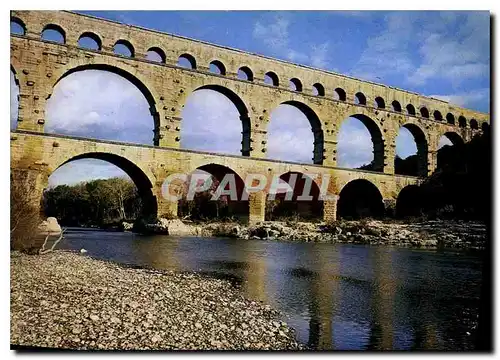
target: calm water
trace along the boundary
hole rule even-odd
[[[338,244],[286,243],[220,238],[203,238],[159,236],[144,236],[128,233],[68,229],[62,247],[75,250],[85,248],[90,256],[122,263],[183,271],[194,271],[233,278],[247,297],[266,302],[284,313],[284,321],[296,329],[298,340],[316,349],[361,350],[380,349],[409,350],[413,349],[456,350],[473,349],[474,326],[478,309],[481,275],[481,263],[479,255],[448,251],[411,250],[401,248]]]

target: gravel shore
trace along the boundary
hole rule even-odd
[[[11,252],[11,345],[77,349],[126,350],[175,350],[300,350],[305,348],[296,342],[294,331],[278,319],[279,313],[266,305],[243,298],[235,287],[229,281],[209,278],[195,274],[128,268],[75,253],[58,251],[40,256],[33,256]]]

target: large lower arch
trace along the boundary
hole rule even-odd
[[[313,153],[312,160],[314,164],[322,164],[324,157],[324,136],[320,120],[316,113],[308,106],[301,102],[292,100],[283,102],[279,105],[287,105],[292,106],[300,111],[306,117],[309,122],[313,136]],[[294,146],[291,143],[290,146]]]
[[[158,208],[157,199],[153,192],[153,184],[145,173],[136,165],[131,161],[121,156],[112,153],[96,152],[88,152],[73,156],[57,166],[54,171],[64,165],[73,161],[84,159],[96,159],[106,161],[116,166],[125,172],[132,180],[137,188],[142,204],[142,218],[150,220],[156,219],[158,214]]]
[[[292,171],[279,175],[279,179],[286,183],[279,190],[270,188],[267,198],[266,211],[265,220],[274,220],[286,218],[293,218],[305,220],[315,220],[322,219],[323,215],[323,202],[320,198],[320,188],[313,178],[304,173]]]
[[[462,155],[462,152],[464,144],[464,140],[460,135],[455,132],[447,132],[443,134],[439,140],[437,156],[437,164],[436,169],[442,169],[449,165],[458,161]]]
[[[248,195],[245,188],[244,179],[235,171],[227,166],[214,163],[208,163],[199,166],[192,171],[188,177],[185,190],[181,198],[178,202],[178,211],[180,217],[189,217],[195,220],[206,218],[231,218],[235,217],[243,221],[248,220],[249,210],[249,206]],[[199,191],[195,194],[194,199],[188,199],[189,186],[195,186],[195,180],[205,180],[191,177],[196,173],[202,178],[212,178],[212,185],[207,190]],[[212,196],[217,193],[219,188],[220,192],[219,200],[213,200]],[[228,191],[235,190],[234,198]],[[197,209],[192,209],[194,205]]]
[[[368,180],[362,179],[358,179],[350,182],[343,187],[339,195],[337,206],[337,218],[357,219],[365,217],[372,217],[376,218],[384,215],[384,205],[382,195],[376,186]]]
[[[349,116],[345,121],[351,118],[358,120],[365,126],[368,131],[370,135],[373,146],[373,159],[371,163],[366,168],[362,167],[363,169],[368,170],[380,172],[384,172],[384,140],[380,129],[376,122],[366,115],[362,114],[355,114]],[[349,134],[344,134],[345,137],[349,137]]]
[[[414,139],[417,149],[417,153],[405,159],[395,159],[395,173],[405,175],[420,176],[424,177],[427,176],[428,168],[428,143],[425,134],[420,127],[414,124],[408,123],[401,126],[410,132]]]
[[[154,133],[153,142],[155,146],[159,145],[160,116],[156,107],[157,102],[151,91],[144,82],[129,72],[121,68],[106,64],[84,64],[72,68],[68,70],[61,76],[57,80],[54,84],[53,89],[62,80],[68,76],[75,73],[87,70],[96,70],[105,71],[116,74],[132,83],[143,95],[149,106],[149,110],[153,120],[153,129]],[[52,92],[48,97],[49,99]]]
[[[202,90],[211,90],[221,94],[231,101],[231,102],[236,108],[238,112],[242,127],[241,156],[250,156],[251,147],[250,146],[250,139],[251,123],[247,107],[243,100],[234,92],[226,87],[220,85],[210,84],[201,86],[195,89],[192,93]],[[219,131],[223,131],[225,125],[221,122]],[[186,126],[183,126],[182,131],[184,132]],[[181,135],[181,140],[183,137]]]
[[[421,191],[419,186],[415,185],[408,185],[401,190],[398,196],[396,203],[396,216],[399,218],[414,216],[420,216],[422,208],[423,202]]]

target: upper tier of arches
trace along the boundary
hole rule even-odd
[[[439,115],[452,112],[438,100],[422,98],[426,105],[418,103],[421,97],[410,96],[403,90],[381,90],[385,94],[376,93],[381,86],[343,76],[325,72],[319,74],[317,70],[298,65],[278,61],[261,56],[230,49],[223,49],[229,54],[256,58],[251,67],[246,61],[241,61],[234,55],[229,68],[229,59],[217,59],[226,69],[225,74],[218,75],[237,79],[238,70],[245,75],[241,80],[254,82],[260,85],[266,84],[278,87],[282,90],[288,89],[288,83],[285,79],[293,79],[296,84],[301,84],[295,90],[305,95],[319,97],[325,99],[355,103],[356,94],[363,98],[361,105],[391,112],[397,112],[408,107],[419,110],[413,112],[409,112],[405,115],[441,122],[444,116]],[[110,34],[105,31],[108,27],[113,27],[113,33],[120,34],[115,29],[124,25],[93,18],[89,18],[83,15],[66,12],[58,13],[56,17],[49,11],[46,16],[38,16],[38,21],[47,23],[41,26],[42,31],[49,28],[62,34],[63,44],[73,45],[68,43],[69,38],[74,39],[77,44],[78,39],[85,34],[99,45],[91,51],[100,51],[111,54],[115,45],[122,45],[129,49],[126,55],[120,54],[116,56],[126,56],[141,60],[148,60],[146,55],[152,48],[159,56],[159,61],[154,61],[159,65],[175,66],[180,58],[187,58],[192,70],[208,72],[210,60],[200,58],[205,56],[193,50],[178,52],[173,49],[168,49],[163,40],[167,39],[171,41],[197,42],[194,40],[186,39],[134,27],[126,27],[130,30],[126,39],[122,39],[117,34],[117,39],[107,39],[96,30],[102,28],[102,34]],[[28,36],[32,38],[37,35],[31,31],[30,16],[29,11],[12,11],[11,16],[11,21],[17,24],[23,29],[22,33],[15,36]],[[471,128],[470,123],[472,116],[466,116],[461,113],[455,113],[454,118],[464,117],[467,121],[459,123],[444,122],[450,125]],[[146,42],[144,36],[139,36],[141,43],[134,38],[135,32],[140,35],[145,32],[148,36]],[[351,82],[363,84],[363,91],[356,90]],[[97,27],[83,26],[89,22],[96,22]],[[213,45],[199,42],[197,45],[218,48]],[[291,67],[295,73],[284,74]],[[488,122],[488,119],[478,119],[479,123]],[[67,24],[76,22],[78,26],[71,27]],[[373,87],[365,94],[367,85]],[[85,20],[79,25],[79,19]],[[38,23],[33,27],[40,28]],[[58,24],[55,19],[60,20]]]

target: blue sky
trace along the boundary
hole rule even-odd
[[[283,12],[265,11],[119,11],[115,12],[88,11],[84,13],[228,46],[325,69],[364,79],[378,82],[446,100],[458,105],[489,113],[490,63],[490,20],[488,12],[416,12],[356,11],[346,12],[324,11]],[[60,133],[152,144],[152,121],[141,93],[131,84],[114,74],[90,71],[70,75],[58,84],[48,104],[46,126],[47,131]],[[202,90],[190,96],[183,112],[182,147],[239,154],[241,126],[235,108],[224,96],[207,90]],[[282,104],[270,114],[268,157],[294,161],[311,162],[312,152],[312,133],[305,117],[295,108]],[[350,118],[343,123],[339,137],[338,166],[359,166],[370,161],[372,145],[367,131],[359,121]],[[96,167],[93,160],[82,161],[83,165],[70,162],[51,176],[51,184],[85,180],[92,177],[108,177],[121,173],[112,167],[101,165]],[[402,129],[397,144],[397,152],[404,158],[417,150],[410,134]],[[222,137],[215,136],[215,131],[222,121],[226,130]],[[291,152],[283,145],[291,141],[297,144]],[[10,100],[15,109],[15,86]],[[290,131],[292,123],[298,130]],[[15,122],[15,110],[10,120]]]

